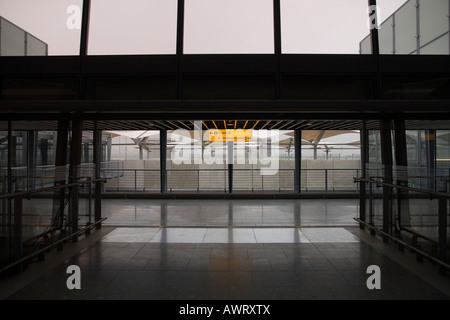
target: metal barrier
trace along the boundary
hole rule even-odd
[[[167,188],[168,192],[186,191],[197,192],[221,191],[226,192],[228,188],[228,169],[224,168],[214,169],[199,169],[167,169]],[[294,192],[294,169],[278,169],[275,175],[262,175],[259,168],[247,169],[233,168],[233,190],[254,192],[263,191],[281,192],[286,191]],[[302,191],[307,192],[359,192],[359,186],[354,184],[351,177],[360,175],[360,169],[301,169],[301,175]],[[110,191],[118,192],[122,191],[133,192],[160,191],[160,169],[121,169],[121,175],[116,175],[115,178],[109,179],[104,191]],[[109,169],[103,169],[102,177],[113,176]]]
[[[371,178],[354,178],[355,183],[360,183],[365,190],[361,197],[363,201],[359,210],[364,209],[364,215],[360,213],[360,217],[355,219],[363,226],[370,228],[373,235],[377,234],[382,235],[385,241],[391,240],[399,244],[401,251],[406,247],[416,252],[418,260],[422,261],[424,257],[440,265],[441,274],[449,271],[448,259],[450,247],[448,238],[449,218],[449,205],[450,193],[448,193],[448,180],[443,181],[441,191],[426,190],[407,186],[399,180],[398,184],[385,182]],[[429,235],[423,233],[424,228],[434,230],[433,234]],[[410,236],[410,244],[402,238],[407,238],[406,233]],[[390,191],[377,193],[377,188]],[[428,212],[416,212],[421,210],[425,207]],[[422,247],[428,247],[430,252],[426,252]],[[428,221],[424,224],[424,215]],[[422,201],[428,201],[424,206]],[[418,243],[422,239],[425,243]],[[433,210],[438,210],[434,213],[430,211]],[[386,198],[386,194],[391,195]],[[434,206],[429,205],[433,202]]]
[[[89,235],[91,230],[95,228],[108,218],[105,217],[95,222],[90,224],[74,233],[63,238],[25,257],[18,260],[0,269],[0,274],[17,266],[29,263],[34,259],[37,258],[40,260],[44,260],[44,255],[50,250],[56,248],[61,251],[63,244],[84,233],[84,234]]]
[[[105,178],[94,179],[86,178],[72,183],[62,183],[54,186],[0,195],[0,201],[2,204],[2,227],[0,236],[4,238],[2,241],[7,242],[1,252],[2,264],[9,264],[0,270],[3,271],[11,268],[26,261],[30,261],[36,257],[42,258],[45,252],[56,246],[61,250],[63,242],[71,239],[76,240],[82,232],[88,234],[93,227],[100,227],[102,221],[99,202],[96,201],[95,216],[95,221],[92,223],[92,208],[91,204],[92,196],[92,184],[96,184],[96,189],[100,189],[100,184],[106,182]],[[28,228],[27,222],[24,223],[23,204],[24,199],[34,199],[33,195],[40,193],[56,192],[57,197],[50,199],[52,206],[56,203],[58,207],[56,214],[49,215],[51,218],[50,224],[46,225],[46,230],[37,235],[27,239],[23,235],[24,228]],[[79,220],[79,187],[87,186],[88,191],[87,196],[88,201],[86,226],[81,229],[78,228]],[[98,193],[96,191],[96,200],[101,201]],[[66,208],[68,206],[68,212],[66,215]]]

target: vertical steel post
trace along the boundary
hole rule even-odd
[[[436,184],[435,180],[436,172],[436,130],[425,130],[425,135],[426,159],[428,180],[427,182],[427,186],[430,191],[436,191]]]
[[[12,166],[13,152],[17,152],[12,147],[12,122],[8,120],[8,144],[7,148],[8,150],[7,171],[8,169],[7,178],[7,194],[11,194],[13,190],[12,183]],[[12,253],[13,240],[12,235],[12,201],[9,197],[7,200],[8,229],[7,227],[8,233],[8,237],[9,245],[8,243],[9,251],[9,255],[8,260],[11,260],[13,258]]]
[[[70,182],[73,183],[78,181],[79,168],[81,161],[82,140],[83,126],[83,121],[80,119],[74,119],[72,122],[72,137],[70,151],[71,149],[70,158]],[[79,205],[79,186],[71,186],[71,195],[69,220],[70,222],[70,233],[73,234],[78,231]],[[77,242],[77,237],[74,237],[72,241]]]
[[[20,197],[15,197],[14,200],[14,260],[18,260],[23,257],[22,256],[23,252],[22,237],[22,198]]]
[[[372,53],[375,57],[377,73],[375,78],[376,80],[374,88],[374,98],[376,99],[380,99],[381,95],[381,78],[379,58],[380,53],[379,38],[378,26],[372,26],[370,31],[371,37]],[[368,0],[369,4],[369,6],[377,6],[377,1],[375,0]],[[377,16],[377,24],[379,24],[378,17],[378,12],[374,12]],[[372,12],[369,12],[369,17],[372,16]]]
[[[80,47],[80,56],[86,56],[88,52],[88,42],[89,32],[90,10],[90,0],[83,0],[82,17],[81,26]]]
[[[381,148],[382,154],[382,162],[384,169],[384,182],[392,185],[392,167],[393,161],[392,152],[391,129],[391,121],[387,119],[381,119],[380,122]],[[382,231],[388,234],[391,234],[392,218],[391,202],[392,188],[387,186],[383,186],[383,226]],[[383,242],[388,242],[389,238],[387,237],[383,237]]]
[[[420,0],[416,0],[416,40],[416,54],[419,55],[420,55],[421,42],[420,37],[421,37],[420,32]]]
[[[448,249],[447,236],[447,205],[448,199],[444,197],[440,197],[438,200],[438,255],[440,260],[447,263],[447,253]],[[445,275],[448,270],[444,266],[440,266],[440,272]],[[446,188],[441,192],[447,192]]]
[[[97,179],[101,177],[102,149],[102,130],[99,130],[97,121],[95,121],[94,124],[93,150],[94,152],[95,177]],[[101,189],[103,184],[99,181],[95,182],[94,197],[95,201],[94,208],[94,217],[95,215],[94,221],[97,222],[102,219],[102,206],[101,199],[102,193]],[[96,226],[97,230],[101,228],[101,223],[98,223]]]
[[[394,120],[395,144],[395,155],[397,170],[398,184],[406,186],[408,185],[408,170],[407,147],[406,133],[405,120]],[[409,205],[408,192],[407,190],[398,189],[397,192],[398,214],[396,227],[400,229],[402,225],[410,225]]]
[[[167,130],[160,130],[160,185],[160,189],[161,193],[167,193],[167,170],[166,166],[167,156]]]
[[[234,142],[232,141],[227,141],[227,153],[228,173],[228,192],[231,193],[232,193],[233,189],[233,174],[234,154]]]
[[[185,0],[178,0],[177,9],[177,31],[176,48],[176,52],[178,59],[178,64],[177,87],[177,98],[182,100],[183,95],[182,72],[182,59],[184,51],[184,27],[185,5]]]
[[[275,99],[281,99],[282,95],[281,84],[281,70],[280,66],[281,62],[280,63],[282,51],[281,30],[281,0],[273,0],[274,24],[274,52],[276,60],[277,72],[275,78]]]
[[[66,183],[66,178],[67,170],[66,172],[67,158],[68,138],[69,124],[69,120],[58,120],[57,138],[56,149],[55,163],[55,167],[56,172],[54,184],[56,186],[61,185]],[[63,224],[65,203],[65,198],[66,188],[61,188],[54,191],[54,207],[56,211],[53,215],[53,218],[57,218],[56,215],[59,210],[60,214],[58,224],[60,230],[64,229],[63,228]]]
[[[37,131],[33,130],[28,130],[26,133],[26,138],[27,142],[26,147],[26,154],[27,174],[26,183],[28,191],[35,188],[36,164],[37,156],[37,148],[38,140]]]
[[[302,144],[301,142],[302,132],[300,129],[295,129],[294,132],[294,144],[295,160],[294,181],[294,192],[297,193],[301,193],[301,162],[302,152],[301,148]]]
[[[362,123],[362,127],[360,133],[360,143],[361,165],[361,178],[366,180],[366,165],[368,161],[368,134],[366,121],[364,120]],[[360,220],[366,222],[366,182],[361,180],[360,185]],[[360,229],[364,229],[364,224],[360,223]]]

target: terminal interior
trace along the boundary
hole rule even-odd
[[[0,7],[0,298],[7,300],[46,299],[245,300],[449,300],[450,208],[450,81],[449,0],[345,0],[338,9],[328,10],[336,1],[250,0],[132,0],[125,2],[101,0],[74,0],[70,7],[60,1],[1,0]],[[71,267],[79,267],[81,288],[72,288],[68,280]]]

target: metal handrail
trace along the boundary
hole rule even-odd
[[[63,238],[39,250],[8,265],[0,269],[0,274],[9,269],[10,269],[15,266],[30,260],[38,256],[47,251],[52,249],[57,246],[75,237],[78,237],[80,234],[92,229],[107,219],[106,217],[95,222],[90,224],[83,228],[75,232],[70,235]]]
[[[0,200],[3,199],[9,199],[28,196],[32,194],[50,191],[77,186],[81,185],[90,184],[96,182],[106,182],[107,178],[94,178],[96,179],[92,179],[83,181],[79,181],[67,184],[53,186],[25,191],[21,191],[14,193],[8,194],[4,194],[0,195]]]
[[[336,174],[342,173],[347,175],[346,173],[352,172],[359,176],[361,168],[302,168],[301,173],[306,175],[304,182],[306,185],[306,191],[308,191],[308,185],[312,191],[316,188],[316,183],[323,183],[322,189],[326,192],[333,189],[351,190],[350,184],[340,187],[335,185],[336,181]],[[118,179],[118,185],[111,188],[119,190],[119,184],[122,179],[125,181],[125,185],[121,185],[122,189],[126,188],[135,190],[140,189],[146,189],[141,179],[138,181],[137,173],[159,173],[161,169],[129,168],[120,168],[120,176],[113,177]],[[170,168],[166,170],[170,177],[176,174],[194,174],[201,178],[201,175],[215,172],[220,174],[229,172],[229,168]],[[261,168],[233,168],[233,170],[238,176],[234,176],[237,182],[245,180],[247,176],[239,176],[241,173],[250,174],[261,171]],[[279,174],[293,173],[296,168],[278,168]],[[310,174],[323,173],[323,178],[312,178],[308,176]],[[281,186],[274,189],[279,189],[294,190],[293,184],[290,186]],[[116,172],[116,169],[102,169],[103,173]],[[254,190],[254,188],[262,188],[259,186],[252,186],[253,181],[252,179],[248,190]],[[218,187],[216,183],[213,188],[220,189],[226,188],[225,184]],[[199,191],[199,185],[194,185],[191,189]],[[153,189],[158,190],[160,186],[154,185]],[[134,188],[133,185],[132,176],[134,173]],[[314,185],[309,185],[307,181],[311,181]],[[177,183],[173,179],[170,183]],[[139,181],[140,187],[136,186]],[[186,189],[181,186],[180,189]],[[150,185],[149,189],[153,188]],[[225,176],[225,183],[227,180]]]
[[[439,192],[421,189],[406,186],[397,184],[387,183],[383,181],[379,181],[365,178],[360,178],[354,177],[354,182],[366,182],[376,184],[379,186],[383,186],[406,190],[415,192],[428,194],[434,196],[438,198],[450,198],[450,193]]]
[[[398,238],[387,233],[364,221],[358,218],[354,218],[354,220],[363,225],[371,229],[375,232],[394,241],[409,249],[414,251],[419,254],[426,257],[432,261],[450,270],[450,265],[443,261],[434,257],[431,255],[413,246],[402,240],[398,239]]]

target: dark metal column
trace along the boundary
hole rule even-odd
[[[69,120],[58,120],[57,139],[56,145],[55,168],[55,178],[54,185],[56,186],[61,185],[66,183],[67,167],[66,168],[67,162],[68,136],[69,128]],[[58,221],[58,225],[61,231],[63,228],[63,224],[65,204],[65,200],[66,188],[62,188],[54,191],[54,209],[53,218],[57,218],[56,217],[59,211]]]
[[[281,5],[280,0],[273,0],[274,16],[274,53],[276,58],[277,68],[275,92],[275,99],[281,99],[281,82],[280,61],[282,52],[281,33]]]
[[[182,73],[182,60],[184,49],[184,26],[185,4],[185,0],[178,0],[177,23],[177,36],[176,49],[176,53],[178,57],[178,65],[177,88],[177,98],[181,100],[183,96]]]
[[[98,129],[98,124],[96,120],[94,124],[93,147],[95,171],[95,178],[97,179],[101,177],[102,149],[102,131]],[[99,181],[95,183],[95,191],[94,198],[95,203],[94,208],[95,222],[101,221],[102,217],[102,203],[101,199],[102,195],[102,183]],[[99,229],[101,228],[101,223],[98,223],[96,228]]]
[[[397,183],[404,186],[408,186],[408,167],[407,150],[406,129],[404,120],[394,120],[395,144],[395,155],[397,171]],[[397,189],[397,197],[398,211],[396,225],[396,230],[400,229],[402,226],[406,226],[410,225],[409,201],[408,196],[408,190]]]
[[[428,182],[428,186],[427,186],[430,191],[436,191],[436,177],[435,179],[436,173],[436,130],[426,130],[425,133],[426,160]]]
[[[167,193],[167,171],[166,167],[167,155],[167,130],[160,130],[160,175],[161,193]]]
[[[228,174],[228,192],[231,193],[232,193],[233,189],[233,174],[234,154],[234,142],[232,141],[228,141],[227,144],[227,154]]]
[[[37,158],[37,131],[33,130],[28,130],[26,133],[26,138],[27,142],[26,146],[27,180],[27,184],[28,190],[34,189],[35,185],[36,168],[37,162],[36,164]]]
[[[7,194],[11,194],[13,190],[12,177],[13,152],[17,152],[12,146],[12,140],[13,142],[12,133],[12,122],[8,120],[8,147],[7,145],[8,150],[7,171],[8,169],[7,178]],[[12,235],[13,234],[12,227],[12,201],[9,197],[7,201],[8,229],[8,235],[7,233],[8,241],[8,251],[9,249],[8,256],[9,261],[13,258],[12,254],[13,248],[12,249],[13,244],[13,240]]]
[[[448,249],[447,222],[447,205],[448,199],[444,197],[440,197],[438,200],[438,255],[440,260],[446,263],[448,259],[447,254]],[[446,186],[447,182],[443,183],[443,187],[440,191],[444,193],[449,193]],[[444,267],[440,265],[440,272],[444,274],[449,271]]]
[[[71,151],[70,156],[70,183],[78,182],[79,166],[81,163],[82,137],[83,121],[80,119],[74,119],[72,122],[72,138],[70,148]],[[79,205],[79,187],[74,185],[71,189],[71,195],[69,215],[70,229],[70,233],[72,234],[78,231]],[[77,241],[77,237],[73,237],[75,243]]]
[[[295,148],[294,146],[295,156],[295,160],[294,181],[294,192],[297,193],[301,193],[301,164],[302,152],[301,148],[302,144],[301,142],[302,132],[300,129],[295,129],[294,132],[294,140]]]
[[[7,149],[8,147],[8,152],[7,157],[8,155],[7,164],[8,168],[7,181],[7,193],[12,193],[12,174],[13,156],[13,152],[16,152],[15,148],[13,151],[13,147],[12,126],[12,122],[8,120],[8,139],[7,143],[8,143]]]
[[[379,35],[378,28],[381,22],[377,20],[376,23],[378,26],[372,27],[371,28],[370,33],[371,35],[372,53],[376,58],[376,66],[377,68],[376,81],[374,89],[374,93],[375,99],[379,99],[381,95],[381,78],[379,58],[380,52],[379,39]],[[369,7],[370,6],[375,6],[377,5],[377,1],[375,0],[368,0]],[[377,13],[371,12],[369,12],[369,17],[372,18],[375,16],[376,18]]]
[[[384,170],[384,182],[392,185],[392,167],[393,161],[392,152],[391,129],[391,121],[387,119],[380,120],[381,151],[382,153],[382,163]],[[383,226],[382,231],[388,234],[391,234],[392,218],[391,202],[392,188],[387,186],[383,186]],[[383,242],[388,242],[389,237],[383,237]]]
[[[366,179],[366,165],[368,162],[368,132],[367,128],[366,121],[363,121],[362,126],[360,133],[360,137],[361,169],[361,178]],[[362,221],[366,222],[366,184],[363,180],[360,183],[360,217],[359,217]],[[360,228],[364,230],[364,224],[360,224]]]
[[[21,197],[17,197],[15,198],[14,199],[14,260],[18,260],[23,257],[22,256],[23,252],[22,235],[22,199]]]
[[[41,152],[41,161],[42,165],[48,165],[48,139],[44,138],[46,139],[41,139],[41,142],[39,147]]]
[[[88,40],[89,32],[90,10],[90,0],[83,0],[82,17],[81,33],[80,42],[80,56],[86,56],[88,52]]]

